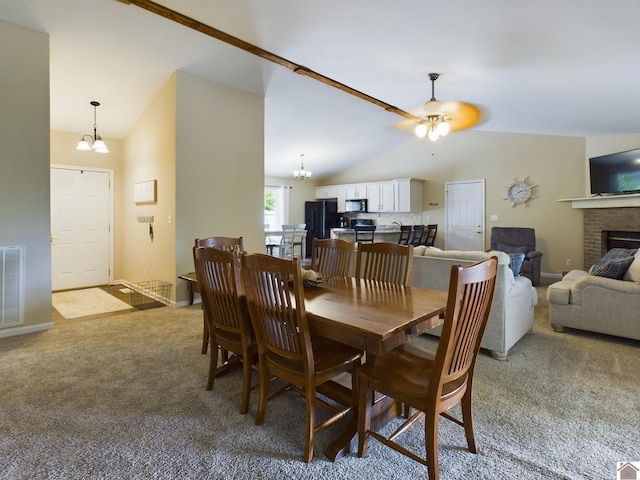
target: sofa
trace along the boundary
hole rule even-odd
[[[466,266],[489,258],[494,254],[498,259],[498,270],[493,301],[486,329],[481,342],[481,348],[488,350],[493,358],[506,361],[510,348],[521,338],[533,329],[534,317],[534,307],[537,303],[537,293],[528,278],[521,276],[515,277],[509,267],[510,258],[506,253],[496,251],[490,252],[442,250],[432,247],[421,246],[414,249],[411,285],[448,292],[451,266],[456,265]],[[440,328],[431,330],[430,334],[439,335]]]
[[[640,253],[636,253],[636,258],[621,279],[595,275],[585,271],[573,270],[563,276],[562,280],[547,287],[547,298],[549,302],[549,321],[554,331],[563,332],[565,327],[617,336],[636,340],[640,340],[640,283]]]

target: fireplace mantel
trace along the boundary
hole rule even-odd
[[[626,195],[619,195],[603,196],[583,198],[563,199],[557,200],[560,202],[571,202],[574,209],[612,208],[629,207],[640,207],[640,194],[628,194]]]

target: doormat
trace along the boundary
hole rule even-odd
[[[72,319],[127,309],[131,309],[131,306],[99,288],[89,288],[78,290],[52,293],[52,303],[54,308],[66,319]]]

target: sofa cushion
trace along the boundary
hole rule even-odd
[[[640,283],[640,249],[638,249],[634,257],[633,261],[625,273],[623,279],[627,281],[631,281],[633,282]]]
[[[413,255],[416,256],[423,256],[427,247],[423,245],[419,245],[421,246],[415,246],[413,251]]]
[[[560,281],[553,284],[548,287],[546,294],[548,302],[555,304],[565,305],[570,303],[570,299],[571,287],[573,282],[569,280],[563,280],[565,281]]]
[[[623,279],[624,276],[627,270],[634,260],[635,250],[619,248],[612,248],[589,270],[591,275],[615,279]]]
[[[497,246],[497,249],[504,252],[508,254],[513,253],[521,253],[526,254],[529,250],[527,246],[523,245],[521,246],[513,245],[509,245],[501,243],[497,243],[496,248]]]
[[[510,260],[509,267],[513,273],[514,276],[519,276],[520,272],[523,262],[525,258],[525,253],[509,253]]]

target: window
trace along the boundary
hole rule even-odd
[[[264,218],[265,230],[280,230],[282,225],[289,223],[289,195],[290,187],[284,186],[270,186],[266,185],[264,193]]]

